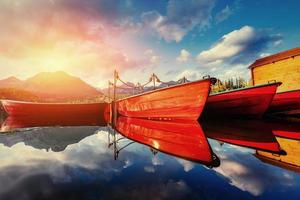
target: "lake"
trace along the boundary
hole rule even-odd
[[[299,123],[275,121],[241,120],[189,122],[182,123],[176,122],[163,122],[123,118],[118,119],[115,129],[95,119],[68,118],[55,120],[51,119],[45,120],[28,118],[9,118],[1,121],[0,148],[0,199],[175,199],[287,199],[299,199],[300,193],[300,130]]]

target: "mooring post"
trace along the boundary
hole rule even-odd
[[[114,72],[114,76],[113,91],[113,101],[112,106],[113,104],[113,109],[112,113],[113,117],[112,123],[113,122],[112,124],[115,129],[115,127],[117,114],[116,107],[116,87],[118,76],[118,74],[116,70]]]
[[[109,80],[108,82],[108,98],[109,104],[111,102],[110,91],[110,86],[111,84]]]

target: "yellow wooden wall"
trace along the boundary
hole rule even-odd
[[[280,161],[286,163],[296,166],[299,166],[300,168],[300,141],[298,140],[289,139],[278,137],[276,137],[277,140],[283,150],[286,151],[287,155],[278,155],[267,152],[261,151],[257,151],[258,154],[272,159]]]
[[[269,80],[274,80],[279,81],[283,83],[278,89],[277,92],[281,92],[290,90],[299,89],[300,89],[300,55],[298,56],[293,57],[295,58],[289,58],[272,63],[271,63],[261,66],[256,67],[252,69],[254,84],[256,85],[268,83]]]

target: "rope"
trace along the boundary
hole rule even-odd
[[[117,77],[119,81],[128,87],[133,88],[133,89],[137,88],[140,89],[138,88],[144,89],[142,88],[149,84],[153,81],[152,77],[150,77],[149,81],[143,84],[142,85],[138,83],[138,84],[131,86],[133,85],[130,85],[121,79],[120,78],[119,76]],[[119,87],[119,88],[121,87],[117,86],[115,87]],[[127,87],[126,89],[128,89]]]
[[[116,75],[117,80],[118,80],[124,85],[128,87],[129,88],[127,88],[120,86],[116,86],[116,89],[127,89],[132,88],[133,90],[133,91],[137,89],[139,91],[143,91],[145,86],[146,86],[152,82],[155,83],[155,82],[167,85],[167,87],[171,85],[173,85],[168,82],[164,82],[159,79],[157,75],[153,73],[149,79],[149,81],[143,84],[138,83],[133,85],[131,85],[127,83],[120,78],[119,74]],[[183,77],[183,78],[178,80],[177,83],[181,84],[186,82],[190,82],[185,78],[187,77]],[[110,83],[108,84],[113,86],[113,83],[109,82]]]
[[[134,88],[135,86],[130,85],[126,83],[126,82],[122,80],[118,77],[118,80],[125,85],[129,87]]]

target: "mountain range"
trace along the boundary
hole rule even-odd
[[[2,80],[0,80],[0,99],[28,100],[32,101],[53,102],[75,101],[77,100],[92,99],[99,98],[103,97],[103,93],[88,84],[79,78],[68,74],[62,71],[58,71],[56,72],[43,72],[36,74],[36,75],[25,80],[20,80],[13,76]]]
[[[150,84],[147,86],[143,87],[143,91],[138,91],[137,89],[133,90],[133,88],[135,85],[134,83],[130,82],[126,82],[126,85],[124,84],[118,86],[117,89],[117,93],[120,94],[121,94],[126,96],[143,92],[145,92],[149,91],[154,90],[154,86],[151,84]],[[174,81],[168,81],[170,82],[162,83],[161,83],[155,86],[155,89],[163,88],[166,87],[178,84],[180,82]],[[101,90],[104,94],[108,94],[108,90],[109,89],[105,88]],[[112,90],[111,88],[111,92],[112,94]]]

